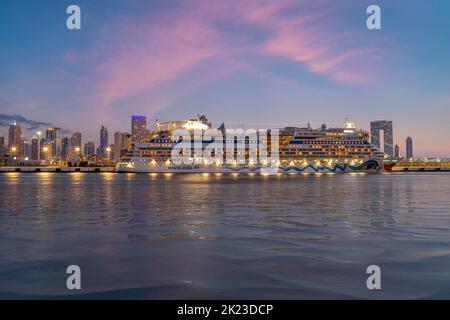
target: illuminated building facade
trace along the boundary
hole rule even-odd
[[[116,161],[119,161],[121,157],[125,155],[127,151],[131,148],[132,139],[132,135],[128,133],[124,132],[115,132],[114,137],[114,155],[113,159]]]
[[[70,158],[71,148],[71,141],[68,137],[64,137],[62,140],[61,145],[61,158],[64,160],[68,160],[69,156]]]
[[[146,117],[142,116],[135,115],[131,117],[131,128],[132,142],[143,142],[146,138],[146,128],[147,124]]]
[[[48,128],[46,131],[46,142],[48,146],[50,149],[48,152],[50,156],[55,157],[61,157],[61,139],[62,141],[61,132],[61,128],[54,127],[56,128]]]
[[[106,157],[107,155],[107,149],[109,145],[108,140],[109,142],[108,132],[107,128],[102,125],[100,132],[100,144],[97,151],[97,155],[102,157]]]
[[[14,156],[19,156],[22,148],[22,131],[20,125],[15,122],[14,122],[10,125],[9,130],[8,145],[9,153]]]
[[[5,152],[5,139],[4,137],[0,137],[0,154],[4,154]]]
[[[84,156],[88,158],[88,159],[92,158],[95,154],[95,146],[94,142],[90,141],[84,144]]]
[[[79,132],[74,132],[70,140],[70,143],[72,147],[72,149],[79,148],[81,149],[82,145],[82,134]]]
[[[390,157],[394,156],[393,133],[393,122],[385,120],[380,120],[376,121],[371,121],[371,143],[375,146],[380,149],[381,147],[380,136],[380,132],[383,131],[383,137],[384,143],[383,150],[385,154]]]

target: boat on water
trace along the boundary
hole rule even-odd
[[[208,145],[216,141],[210,138],[199,137],[198,132],[205,132],[212,128],[205,116],[195,119],[157,123],[156,128],[145,141],[133,143],[131,148],[116,166],[116,172],[178,173],[249,173],[253,172],[270,173],[309,173],[380,172],[384,170],[384,153],[370,143],[368,132],[355,127],[351,121],[347,120],[341,128],[328,128],[324,123],[320,128],[314,129],[309,125],[305,127],[285,127],[277,130],[276,150],[272,150],[274,144],[272,136],[265,140],[260,137],[240,136],[228,137],[223,123],[217,130],[224,134],[223,147],[223,152],[216,153],[214,160],[195,156],[194,144],[200,143],[202,151],[208,150]],[[178,136],[174,137],[174,133],[180,128],[192,133],[192,151],[188,163],[176,163],[173,159],[174,150],[181,141]],[[278,157],[265,158],[258,156],[252,156],[252,146],[256,148],[257,152],[264,150],[269,155]],[[274,129],[270,129],[267,136],[274,135]],[[237,161],[240,155],[245,161]],[[244,146],[240,150],[239,145]],[[217,150],[213,149],[213,155]]]

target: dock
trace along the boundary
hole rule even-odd
[[[392,172],[450,172],[450,160],[448,159],[430,158],[432,159],[423,158],[425,159],[412,159],[402,160],[395,163],[392,167]]]

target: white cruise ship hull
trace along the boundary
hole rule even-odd
[[[280,165],[273,170],[259,165],[229,165],[225,164],[221,165],[205,165],[201,164],[189,165],[159,164],[152,164],[141,159],[143,158],[135,158],[128,163],[119,163],[116,168],[116,172],[131,173],[349,173],[354,172],[373,173],[382,172],[384,168],[383,162],[378,159],[367,159],[360,164],[342,163],[334,163],[330,165],[324,164],[313,164],[307,163],[299,165]]]

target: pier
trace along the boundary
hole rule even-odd
[[[450,159],[430,158],[425,158],[421,159],[406,159],[393,163],[391,171],[394,172],[450,172]]]

